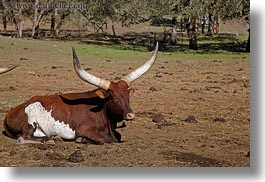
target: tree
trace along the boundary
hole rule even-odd
[[[39,0],[35,0],[34,8],[33,23],[32,33],[32,37],[36,36],[35,35],[35,32],[37,27],[38,13],[38,9],[37,5],[39,4]]]
[[[216,33],[220,32],[219,31],[219,18],[223,20],[242,19],[246,20],[247,22],[249,21],[250,11],[250,1],[248,0],[225,0],[227,1],[219,0],[181,0],[179,1],[178,2],[179,10],[181,11],[178,13],[189,17],[189,25],[192,24],[192,19],[196,19],[200,16],[208,16],[209,20],[208,30],[207,34],[209,35],[213,35],[214,33],[214,21],[216,25]],[[189,38],[190,38],[195,36],[189,36]],[[190,43],[194,42],[190,40]],[[192,46],[190,45],[190,47],[194,47]],[[248,43],[250,42],[249,40]]]
[[[3,0],[0,2],[0,8],[2,16],[3,28],[5,33],[7,30],[7,22],[6,7],[5,6],[6,2],[7,1]]]
[[[18,38],[22,38],[23,36],[24,22],[24,18],[22,13],[22,9],[20,7],[18,10],[17,20],[14,16],[14,21],[16,26]]]
[[[177,43],[177,21],[176,17],[173,17],[172,20],[172,30],[170,42],[172,45],[176,45]]]
[[[84,10],[80,10],[80,13],[86,18],[87,22],[93,26],[94,26],[96,32],[101,32],[99,31],[106,33],[106,30],[108,26],[108,22],[111,22],[112,29],[112,33],[115,34],[115,23],[119,22],[120,23],[124,26],[128,26],[139,23],[149,20],[147,7],[148,1],[133,0],[129,1],[121,0],[87,0],[89,1],[85,1],[89,4],[89,8]]]
[[[16,0],[18,1],[11,0],[5,1],[7,0],[3,0],[1,1],[2,7],[1,5],[2,12],[2,16],[4,31],[7,31],[7,19],[9,19],[14,23],[18,39],[23,37],[24,19],[24,15],[23,8],[20,7],[20,3],[22,3],[22,1]]]
[[[221,10],[222,14],[222,17],[224,20],[239,19],[239,18],[244,20],[250,25],[250,0],[229,0],[226,4],[227,9],[222,8]],[[246,49],[246,52],[250,52],[250,26],[249,27],[247,30],[248,32],[248,37]]]
[[[178,5],[180,10],[179,14],[180,13],[183,16],[186,23],[187,34],[189,39],[189,48],[197,50],[197,45],[196,20],[198,19],[199,15],[201,15],[203,11],[200,5],[198,3],[201,1],[193,0],[180,0]]]
[[[191,17],[191,20],[188,22],[187,27],[187,32],[189,40],[189,49],[193,49],[196,50],[198,49],[197,42],[196,27],[196,19],[195,17]]]
[[[101,32],[105,32],[104,29],[104,25],[107,29],[107,23],[106,21],[108,16],[112,9],[112,4],[108,1],[101,0],[89,1],[89,0],[85,2],[89,4],[89,8],[87,9],[80,9],[79,11],[83,16],[87,20],[88,24],[92,25],[97,33]]]

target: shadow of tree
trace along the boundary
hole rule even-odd
[[[185,52],[189,53],[190,51],[188,44],[188,39],[185,33],[178,33],[178,44],[175,46],[170,45],[168,42],[163,39],[165,36],[163,32],[140,32],[142,33],[134,32],[130,32],[117,36],[106,34],[86,34],[86,32],[81,32],[77,30],[62,30],[56,38],[49,36],[49,29],[41,29],[38,39],[49,39],[65,41],[78,41],[82,43],[89,44],[110,46],[116,49],[123,50],[128,50],[144,52],[153,50],[155,46],[155,40],[158,40],[160,45],[159,47],[159,51],[170,52]],[[247,40],[240,40],[239,37],[232,34],[221,35],[209,36],[198,34],[198,51],[195,52],[198,53],[204,54],[211,53],[220,53],[221,51],[232,52],[246,52]],[[15,36],[17,32],[13,31],[9,31],[7,32],[0,32],[0,35],[5,36]],[[26,30],[24,33],[25,37],[30,37],[30,30]],[[164,23],[170,23],[166,19]]]
[[[164,18],[155,18],[151,20],[150,24],[153,26],[172,26],[172,19]]]
[[[198,47],[198,49],[204,51],[205,53],[210,52],[216,52],[222,50],[220,51],[235,52],[246,52],[246,42],[230,42],[226,43],[208,43],[200,44]]]
[[[131,33],[113,37],[108,35],[101,35],[93,38],[93,35],[89,35],[89,39],[79,40],[83,43],[92,44],[113,46],[113,48],[124,50],[143,51],[149,51],[153,50],[155,44],[154,41],[154,33],[146,33],[148,32],[137,33],[131,32]],[[246,46],[247,40],[240,40],[237,36],[221,35],[212,36],[208,36],[198,35],[198,50],[196,53],[206,54],[209,53],[219,53],[224,51],[227,52],[246,52]],[[159,51],[170,52],[176,52],[174,51],[183,52],[190,52],[191,50],[189,49],[188,40],[186,36],[182,37],[181,38],[179,34],[179,43],[175,46],[169,45],[167,42],[159,41],[160,48]]]

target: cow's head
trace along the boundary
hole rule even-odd
[[[158,50],[158,42],[154,51],[150,59],[141,66],[127,75],[123,77],[117,82],[106,80],[95,76],[85,71],[82,67],[79,61],[76,53],[73,47],[73,58],[74,68],[77,74],[80,78],[86,82],[100,88],[95,92],[100,98],[104,99],[109,98],[108,107],[108,111],[110,111],[112,116],[114,116],[117,121],[127,120],[131,120],[135,118],[135,115],[132,110],[130,106],[129,101],[130,96],[134,93],[134,90],[129,87],[131,83],[148,71],[155,61],[157,56]]]
[[[15,65],[15,66],[8,67],[0,68],[0,74],[2,74],[10,71],[17,67],[19,65]]]

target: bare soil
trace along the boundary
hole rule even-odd
[[[248,59],[225,61],[197,61],[160,58],[159,55],[157,61],[150,71],[131,85],[137,91],[131,99],[131,106],[136,114],[136,120],[125,123],[127,127],[118,129],[122,136],[123,143],[99,145],[88,145],[69,142],[57,141],[55,145],[41,144],[16,144],[16,140],[0,135],[0,166],[69,166],[73,167],[82,166],[161,166],[216,167],[225,166],[250,167],[250,91],[249,74],[250,68]],[[9,73],[1,75],[0,94],[0,130],[3,130],[2,123],[6,114],[10,109],[36,95],[45,95],[49,94],[86,91],[95,88],[80,80],[73,71],[70,54],[66,56],[58,55],[52,51],[35,52],[21,47],[23,51],[15,50],[9,54],[2,51],[0,55],[3,61],[0,66],[20,63],[19,67]],[[145,60],[130,61],[124,60],[104,60],[91,59],[85,62],[89,58],[81,57],[80,59],[84,67],[94,74],[109,79],[114,79],[142,64]]]

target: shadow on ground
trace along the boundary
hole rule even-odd
[[[169,35],[164,33],[150,32],[143,32],[139,33],[135,32],[130,32],[120,35],[116,36],[103,33],[93,34],[88,34],[84,31],[72,30],[62,30],[56,38],[50,37],[48,29],[41,29],[38,36],[38,39],[53,39],[57,41],[78,41],[82,43],[89,44],[110,46],[114,48],[114,49],[140,51],[144,52],[153,50],[155,46],[155,42],[158,40],[160,44],[159,51],[168,52],[190,52],[186,32],[178,32],[177,35],[178,41],[177,45],[170,45],[169,41],[167,41]],[[207,36],[199,34],[197,38],[198,44],[198,51],[195,53],[201,53],[205,54],[209,53],[231,52],[246,52],[247,40],[242,40],[239,36],[232,34],[223,34],[211,36]],[[4,36],[15,37],[17,32],[13,31],[8,31],[6,32],[0,32],[0,35]],[[31,35],[30,29],[24,32],[24,37],[30,37]]]

